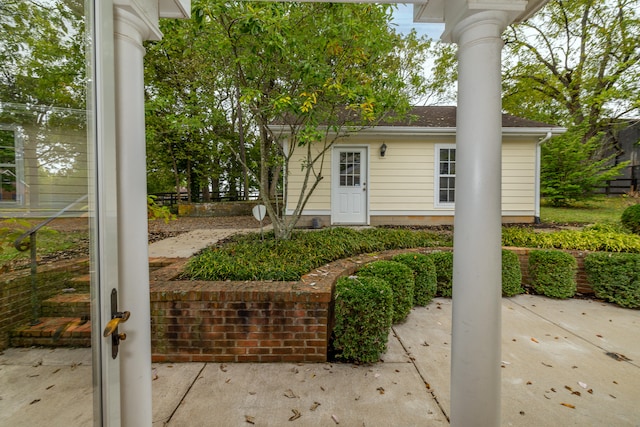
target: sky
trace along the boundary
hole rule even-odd
[[[416,23],[413,22],[413,4],[397,4],[398,8],[394,13],[394,17],[393,21],[397,24],[397,31],[404,34],[409,33],[412,28],[416,29],[419,35],[425,34],[431,38],[438,40],[444,29],[444,24],[438,24]]]

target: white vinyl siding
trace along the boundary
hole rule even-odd
[[[344,141],[350,146],[367,145],[369,149],[369,179],[367,186],[369,201],[369,209],[372,215],[380,213],[391,216],[395,211],[405,216],[416,215],[452,215],[455,204],[438,204],[438,148],[455,148],[455,136],[414,137],[380,138],[373,135],[353,135]],[[533,216],[535,209],[535,154],[537,137],[510,137],[506,136],[502,145],[502,210],[507,215],[520,216]],[[329,212],[331,208],[331,187],[330,154],[324,162],[323,178],[306,207],[306,212]],[[288,212],[294,209],[302,183],[301,156],[305,151],[300,149],[300,155],[296,154],[290,164]],[[385,157],[379,156],[379,148],[384,143],[388,146]]]
[[[535,210],[535,161],[536,143],[530,140],[512,139],[504,142],[502,146],[502,210],[510,212],[517,211],[522,212],[523,215],[528,214],[532,214]]]

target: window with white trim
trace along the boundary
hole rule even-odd
[[[14,203],[18,202],[20,198],[18,192],[19,191],[20,173],[17,166],[17,156],[15,130],[10,129],[0,128],[0,203]]]
[[[435,185],[435,207],[453,207],[455,200],[455,185],[456,163],[456,151],[455,144],[436,144],[435,149],[435,177],[434,181]]]

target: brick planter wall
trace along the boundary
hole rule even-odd
[[[366,262],[389,258],[405,250],[372,255],[365,255],[337,261],[309,273],[298,282],[220,282],[171,280],[179,275],[186,261],[181,261],[151,273],[152,358],[153,362],[323,362],[327,360],[327,350],[333,325],[333,291],[335,283],[339,277],[352,274]]]

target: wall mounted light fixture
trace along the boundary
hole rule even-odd
[[[380,147],[380,156],[384,158],[386,153],[387,147],[386,143],[383,143]]]

